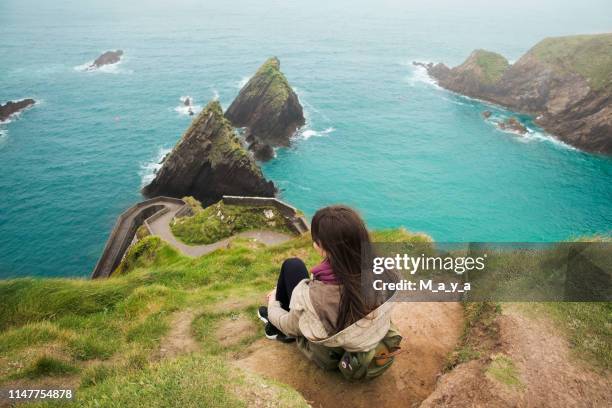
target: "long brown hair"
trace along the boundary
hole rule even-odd
[[[374,307],[368,305],[361,289],[362,282],[361,275],[363,257],[371,253],[371,244],[369,234],[363,221],[357,212],[349,207],[341,205],[336,205],[323,208],[317,211],[312,219],[311,228],[311,233],[313,241],[326,252],[327,256],[335,275],[342,285],[338,319],[335,328],[340,331],[369,314]]]

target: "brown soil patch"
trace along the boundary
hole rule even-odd
[[[218,326],[215,333],[217,340],[222,347],[230,347],[240,343],[243,340],[253,335],[257,332],[257,327],[254,322],[242,315],[239,315],[234,318],[230,317],[222,320]]]
[[[175,313],[172,318],[170,330],[168,334],[161,340],[159,351],[157,357],[160,358],[173,358],[179,355],[192,352],[199,350],[199,345],[192,335],[191,324],[198,313],[193,310],[187,309]]]
[[[497,381],[484,373],[491,360],[486,358],[460,365],[442,377],[434,393],[427,398],[421,407],[595,407],[612,406],[612,376],[597,373],[571,355],[567,340],[545,318],[535,319],[527,317],[508,304],[498,319],[500,330],[500,342],[499,351],[511,358],[517,369],[522,387],[510,387]]]
[[[211,313],[224,313],[232,311],[238,311],[246,308],[252,306],[265,304],[265,293],[250,293],[248,294],[237,294],[222,300],[218,301],[211,305],[206,307],[206,310]]]
[[[241,367],[295,387],[313,407],[326,407],[349,406],[353,407],[394,406],[408,407],[416,406],[432,392],[448,353],[452,351],[462,331],[463,317],[462,305],[455,303],[418,303],[398,303],[394,309],[393,320],[404,337],[402,346],[405,351],[399,355],[391,368],[383,376],[368,382],[348,382],[337,372],[325,372],[306,359],[293,344],[289,345],[263,339],[252,345],[235,364]]]

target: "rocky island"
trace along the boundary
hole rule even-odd
[[[241,90],[225,113],[226,118],[236,127],[246,127],[245,138],[256,159],[264,161],[271,159],[274,155],[273,147],[289,146],[290,138],[305,122],[302,107],[297,96],[280,70],[280,61],[274,57],[267,60]]]
[[[424,66],[431,77],[437,80],[439,85],[457,93],[495,103],[519,112],[533,115],[537,124],[566,143],[583,150],[596,153],[612,154],[612,33],[592,35],[581,35],[543,39],[512,65],[500,54],[484,50],[476,50],[459,66],[450,68],[441,63],[433,64],[414,63]]]
[[[103,66],[117,63],[120,61],[123,54],[123,50],[118,50],[114,51],[107,51],[102,54],[97,58],[94,61],[90,66],[89,69],[94,69],[99,68]]]
[[[16,114],[29,107],[35,104],[35,100],[30,98],[17,101],[8,101],[5,105],[0,104],[0,122],[8,120],[12,115]]]
[[[154,197],[160,195],[181,198],[185,196],[193,196],[200,201],[207,204],[218,201],[224,195],[242,195],[272,197],[276,191],[274,184],[266,180],[255,161],[242,145],[231,124],[223,115],[222,109],[218,101],[211,101],[195,119],[174,148],[165,158],[153,181],[142,189],[143,194],[148,197]]]

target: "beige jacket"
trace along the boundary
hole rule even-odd
[[[340,296],[340,286],[325,284],[319,281],[309,279],[305,279],[297,285],[292,293],[289,312],[285,311],[275,299],[271,298],[268,305],[268,319],[276,327],[288,336],[303,336],[311,342],[328,347],[340,347],[347,351],[352,352],[368,351],[374,348],[384,337],[390,329],[393,302],[388,301],[354,324],[337,333],[333,334],[333,328],[337,319]]]

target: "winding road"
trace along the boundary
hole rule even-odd
[[[243,232],[217,242],[211,244],[201,245],[188,245],[178,240],[171,231],[170,224],[172,220],[181,207],[181,205],[167,204],[168,211],[150,221],[146,220],[146,224],[152,234],[158,236],[184,254],[191,257],[198,257],[209,253],[217,249],[227,247],[230,241],[237,237],[241,237],[254,239],[266,245],[274,245],[282,243],[294,238],[293,236],[277,232],[264,230],[255,230]]]

